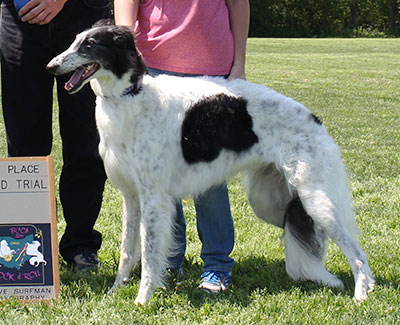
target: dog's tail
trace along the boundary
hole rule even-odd
[[[338,278],[327,271],[323,266],[328,245],[328,237],[322,228],[318,227],[305,210],[299,197],[295,197],[287,205],[285,213],[285,223],[284,227],[286,267],[286,270],[290,277],[296,280],[309,280],[321,283],[330,286],[342,286],[342,282]]]

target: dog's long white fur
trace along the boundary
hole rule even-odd
[[[310,112],[301,104],[266,87],[241,80],[228,81],[218,78],[183,78],[167,76],[152,77],[144,75],[141,92],[134,96],[122,96],[123,90],[130,86],[128,74],[118,78],[103,67],[94,76],[90,83],[97,96],[96,107],[96,119],[101,139],[99,149],[109,178],[121,191],[124,201],[121,255],[114,289],[126,282],[138,261],[142,261],[141,283],[135,303],[143,304],[149,300],[154,290],[163,285],[162,272],[166,264],[166,259],[173,245],[172,224],[176,200],[189,195],[196,196],[240,172],[243,174],[250,203],[258,218],[285,229],[286,270],[293,279],[314,281],[331,286],[343,286],[342,282],[323,267],[329,237],[340,247],[350,264],[355,280],[355,299],[364,300],[374,285],[374,280],[365,255],[356,240],[356,229],[346,174],[339,149],[324,127],[312,120]],[[249,149],[239,153],[223,149],[217,158],[210,162],[187,163],[182,155],[181,140],[181,130],[186,111],[200,100],[219,94],[245,98],[247,102],[247,110],[253,121],[253,130],[259,141]],[[319,244],[320,257],[314,256],[298,243],[284,222],[285,205],[295,196],[299,197],[307,213],[315,223],[314,232]],[[77,52],[77,45],[73,44],[70,49],[52,61],[53,66],[57,65],[60,73],[70,70],[69,65],[79,65],[87,62]]]

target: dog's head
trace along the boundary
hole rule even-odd
[[[134,87],[140,87],[141,80],[146,71],[146,68],[142,59],[135,46],[133,36],[131,30],[127,27],[111,25],[95,25],[94,27],[77,35],[75,40],[67,50],[51,60],[47,67],[48,71],[55,75],[61,75],[73,72],[72,77],[65,83],[65,89],[70,93],[74,93],[80,90],[86,83],[95,78],[101,83],[101,79],[107,80],[114,79],[128,81]]]

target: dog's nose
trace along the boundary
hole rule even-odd
[[[52,74],[56,74],[58,66],[59,65],[54,64],[52,60],[46,67],[47,71]]]

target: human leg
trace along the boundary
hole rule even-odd
[[[204,262],[203,271],[213,270],[214,271],[231,272],[234,263],[233,259],[229,257],[233,249],[234,243],[234,227],[230,209],[227,185],[223,184],[212,188],[201,196],[195,200],[195,204],[197,216],[197,226],[200,239],[202,243],[201,257]]]
[[[225,290],[231,285],[231,271],[235,261],[230,257],[234,244],[234,227],[230,209],[227,185],[224,184],[211,189],[195,200],[195,204],[197,216],[197,225],[199,237],[202,243],[201,257],[204,261],[202,281],[198,287],[206,291],[214,293]]]

